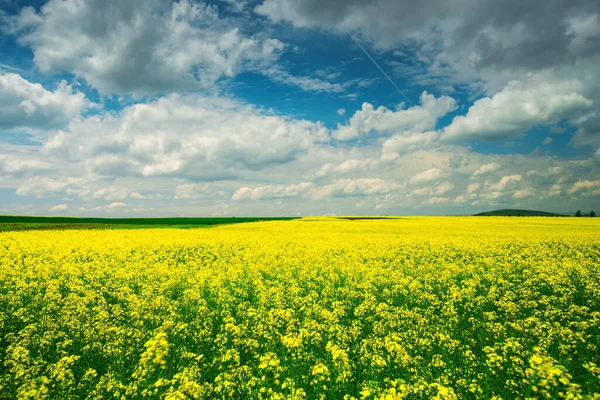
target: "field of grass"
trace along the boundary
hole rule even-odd
[[[80,229],[122,229],[157,228],[194,228],[218,225],[264,221],[292,220],[294,217],[242,217],[238,218],[232,217],[190,218],[91,218],[57,217],[19,216],[0,215],[0,231],[40,230],[38,229],[53,230]]]
[[[599,398],[600,390],[600,219],[567,218],[439,217],[375,219],[314,218],[211,226],[206,229],[139,229],[0,232],[0,398],[186,399],[243,398],[272,399],[529,398]]]

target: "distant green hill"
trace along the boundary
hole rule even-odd
[[[541,211],[529,210],[507,209],[502,209],[498,210],[490,211],[476,214],[473,216],[562,216],[559,214]]]

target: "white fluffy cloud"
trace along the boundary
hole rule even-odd
[[[357,179],[342,179],[338,180],[333,183],[313,189],[311,193],[312,198],[317,199],[322,199],[332,197],[344,197],[387,194],[402,189],[403,185],[391,180],[386,180],[378,178],[361,178]]]
[[[259,200],[274,199],[294,197],[305,194],[316,186],[311,182],[302,182],[302,183],[290,185],[271,185],[263,186],[252,189],[245,187],[238,189],[231,198],[234,200]]]
[[[66,193],[70,194],[79,190],[80,185],[84,180],[80,178],[64,177],[66,178],[53,178],[42,176],[38,177],[27,178],[16,190],[16,195],[27,196],[34,196],[40,198],[47,196]]]
[[[243,187],[234,192],[232,199],[237,201],[246,200],[267,200],[302,196],[308,199],[315,200],[321,200],[334,197],[352,197],[361,196],[384,195],[396,191],[401,190],[404,186],[394,181],[375,178],[360,178],[356,179],[339,179],[332,183],[320,186],[318,186],[311,182],[303,182],[298,184],[286,185],[270,185],[253,188]]]
[[[393,111],[382,106],[376,109],[370,103],[364,103],[361,110],[356,111],[345,126],[340,123],[332,135],[336,140],[350,140],[362,136],[373,134],[377,136],[408,132],[417,133],[434,128],[439,118],[454,110],[456,106],[455,100],[447,96],[436,97],[423,91],[420,98],[420,105],[416,105],[409,108]]]
[[[42,173],[52,168],[51,164],[48,163],[30,156],[26,157],[21,157],[13,155],[4,155],[0,154],[0,174],[3,175],[19,177],[30,175],[38,173]]]
[[[450,125],[445,127],[441,136],[441,140],[495,140],[517,136],[523,133],[535,125],[549,125],[554,124],[566,118],[574,118],[578,112],[590,110],[594,102],[580,94],[583,89],[579,81],[564,81],[554,82],[550,81],[544,76],[531,76],[522,81],[511,81],[508,86],[491,97],[487,97],[477,100],[469,109],[466,115],[455,117]]]
[[[81,207],[81,211],[86,213],[93,212],[113,212],[119,210],[121,210],[127,207],[127,203],[121,202],[112,202],[112,203],[105,205],[98,206],[92,207]]]
[[[481,186],[480,183],[476,182],[476,183],[469,184],[467,187],[467,193],[471,194],[475,193],[479,190]]]
[[[29,82],[16,73],[4,73],[0,70],[0,129],[29,128],[46,130],[60,128],[64,126],[72,119],[79,116],[81,112],[93,104],[85,98],[83,93],[76,91],[63,80],[54,91],[47,90],[41,84]]]
[[[441,177],[442,171],[438,168],[434,168],[415,174],[409,181],[409,183],[414,184],[419,184],[434,181]]]
[[[494,162],[486,164],[484,164],[479,167],[473,174],[472,176],[475,177],[487,174],[494,171],[498,170],[500,167],[500,165]]]
[[[440,196],[454,189],[454,185],[451,182],[447,181],[442,183],[441,183],[436,187],[435,192],[436,195],[440,195]]]
[[[504,176],[496,183],[491,185],[489,188],[495,192],[502,192],[508,188],[512,187],[516,184],[523,181],[522,175],[518,174],[512,174],[514,175]]]
[[[94,0],[83,2],[76,0],[50,0],[37,12],[32,8],[24,8],[14,22],[13,28],[18,34],[21,43],[31,46],[36,66],[43,72],[72,72],[105,94],[113,93],[143,95],[164,91],[185,90],[211,86],[222,77],[231,77],[245,69],[255,69],[276,59],[284,45],[279,40],[247,37],[228,21],[220,18],[216,7],[186,0],[171,2],[159,0]]]
[[[66,204],[58,204],[60,205],[56,205],[50,208],[50,211],[55,211],[53,212],[60,211],[64,211],[68,210],[68,205]]]
[[[600,180],[596,180],[592,181],[588,180],[584,180],[576,182],[569,191],[569,194],[574,194],[576,193],[588,191],[592,189],[599,188],[600,188]]]
[[[417,133],[409,132],[399,135],[395,135],[385,141],[382,146],[382,159],[386,161],[393,160],[404,154],[408,154],[420,150],[432,147],[437,141],[439,137],[439,133],[435,131],[430,131],[422,133]]]
[[[138,104],[125,108],[119,115],[105,114],[74,122],[48,140],[42,148],[45,154],[85,164],[86,169],[95,175],[116,177],[123,176],[165,177],[174,176],[197,180],[214,180],[229,179],[249,170],[258,170],[270,165],[283,164],[292,161],[307,151],[316,143],[328,140],[327,130],[320,124],[302,120],[294,120],[266,113],[251,106],[226,98],[204,97],[197,95],[171,95],[147,104]]]
[[[525,189],[521,189],[515,190],[515,192],[513,194],[513,198],[520,199],[532,196],[536,193],[535,192],[532,188],[523,188]]]

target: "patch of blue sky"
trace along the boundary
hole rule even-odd
[[[40,146],[42,143],[42,141],[31,135],[26,131],[20,130],[0,130],[0,146],[3,142],[5,144],[25,146]]]

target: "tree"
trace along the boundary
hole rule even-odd
[[[590,217],[595,217],[595,212],[593,211],[590,212]]]
[[[581,210],[577,210],[576,214],[574,215],[577,217],[581,217],[582,215],[582,214]]]

